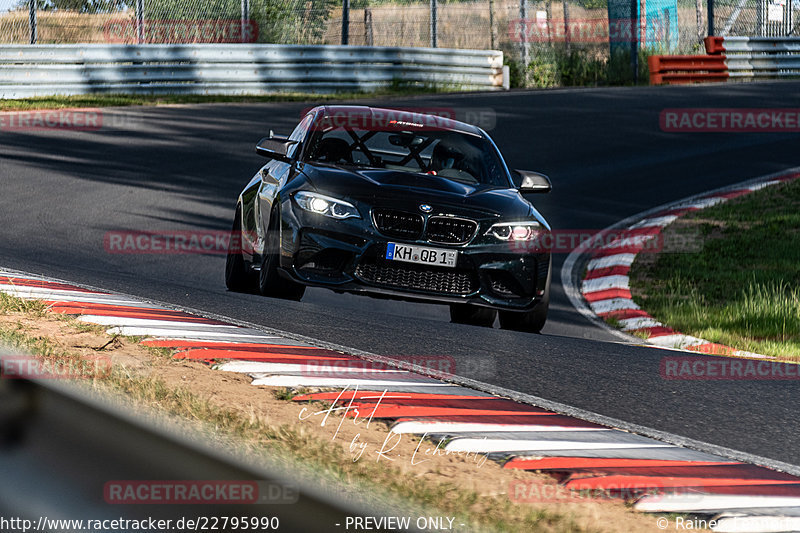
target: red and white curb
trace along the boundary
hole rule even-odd
[[[800,172],[793,171],[749,182],[667,205],[628,219],[621,225],[616,225],[603,231],[622,229],[625,234],[630,236],[610,242],[594,251],[586,265],[586,272],[580,284],[579,291],[592,313],[604,321],[610,318],[616,319],[627,339],[662,348],[677,349],[706,354],[753,358],[767,358],[762,355],[733,348],[681,333],[658,321],[635,303],[631,297],[629,274],[631,266],[640,252],[648,247],[650,241],[656,238],[664,228],[685,214],[706,208],[769,186],[800,178]],[[567,278],[572,278],[571,270],[580,260],[582,252],[574,253],[565,263],[565,269],[569,268],[571,272],[562,272],[562,279],[567,290]],[[576,302],[575,291],[566,291],[575,305],[581,310],[582,302]]]
[[[109,333],[147,337],[140,344],[173,348],[177,358],[204,361],[220,371],[248,374],[255,386],[342,390],[311,392],[295,396],[292,401],[321,400],[348,407],[345,415],[386,420],[394,433],[427,436],[442,440],[444,451],[483,454],[503,464],[503,468],[551,473],[567,490],[591,491],[635,501],[635,508],[645,512],[694,513],[720,517],[715,531],[791,531],[800,519],[800,477],[710,453],[681,446],[482,392],[474,389],[356,357],[281,334],[212,319],[133,298],[22,273],[0,270],[0,291],[19,297],[44,301],[51,312],[75,315],[83,322],[108,326]]]

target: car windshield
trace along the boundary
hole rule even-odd
[[[487,140],[478,136],[449,130],[431,129],[410,131],[400,128],[360,129],[343,126],[325,126],[324,122],[312,132],[304,157],[304,161],[325,163],[346,166],[375,168],[434,175],[469,185],[510,186],[506,171],[493,145]]]

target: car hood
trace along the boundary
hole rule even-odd
[[[337,197],[367,204],[373,207],[392,207],[417,210],[420,204],[430,204],[435,212],[448,212],[482,218],[524,219],[533,216],[540,218],[533,207],[515,189],[493,187],[482,185],[473,186],[437,176],[382,169],[351,170],[335,166],[305,164],[303,171],[314,188],[320,192]]]

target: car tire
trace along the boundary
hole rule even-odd
[[[241,213],[238,206],[235,215],[227,254],[225,274],[225,282],[228,289],[237,292],[245,292],[252,291],[255,280],[253,275],[245,263],[241,248],[242,247],[241,230]]]
[[[466,304],[450,304],[450,315],[452,323],[465,324],[486,327],[492,327],[498,312],[493,309]]]
[[[540,333],[546,323],[549,306],[550,286],[552,270],[552,263],[551,261],[545,288],[545,293],[539,303],[530,311],[525,312],[511,311],[499,311],[499,317],[500,327],[504,329],[534,333]]]
[[[276,208],[271,214],[266,236],[266,240],[261,267],[258,278],[258,284],[259,292],[265,296],[298,301],[304,296],[305,286],[283,277],[278,273],[280,246],[280,215]]]

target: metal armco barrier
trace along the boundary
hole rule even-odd
[[[198,45],[0,45],[0,98],[17,98],[60,94],[65,95],[96,93],[181,94],[261,94],[279,92],[307,92],[368,91],[393,86],[433,86],[463,90],[496,90],[504,87],[503,55],[501,51],[354,46],[243,44],[202,44]]]
[[[650,56],[648,60],[651,84],[670,84],[717,81],[725,81],[730,78],[747,79],[766,79],[800,77],[800,38],[780,37],[712,37],[705,38],[705,47],[709,55],[683,56]]]
[[[54,519],[133,520],[173,520],[173,526],[180,518],[217,517],[235,517],[252,530],[267,528],[250,526],[252,519],[275,518],[280,526],[278,530],[287,532],[334,531],[350,516],[390,516],[408,513],[422,516],[424,510],[369,493],[356,487],[332,484],[331,479],[309,469],[256,456],[246,460],[240,451],[236,454],[229,444],[207,444],[208,436],[198,430],[139,409],[137,413],[111,396],[93,394],[82,388],[49,380],[9,379],[4,376],[0,381],[0,469],[4,482],[0,486],[0,517],[22,517],[35,525],[44,516]],[[259,500],[245,503],[220,499],[199,504],[173,503],[154,501],[120,503],[108,500],[107,483],[127,480],[212,480],[242,482],[255,481],[258,487]],[[208,523],[195,529],[235,531]],[[88,530],[69,526],[52,526],[60,531]],[[109,531],[131,530],[122,526],[107,526]],[[172,531],[191,528],[171,527]],[[0,369],[6,362],[0,356]]]
[[[706,37],[705,42],[707,52],[724,58],[727,66],[728,73],[731,78],[750,78],[754,79],[800,77],[800,38],[782,37]]]

